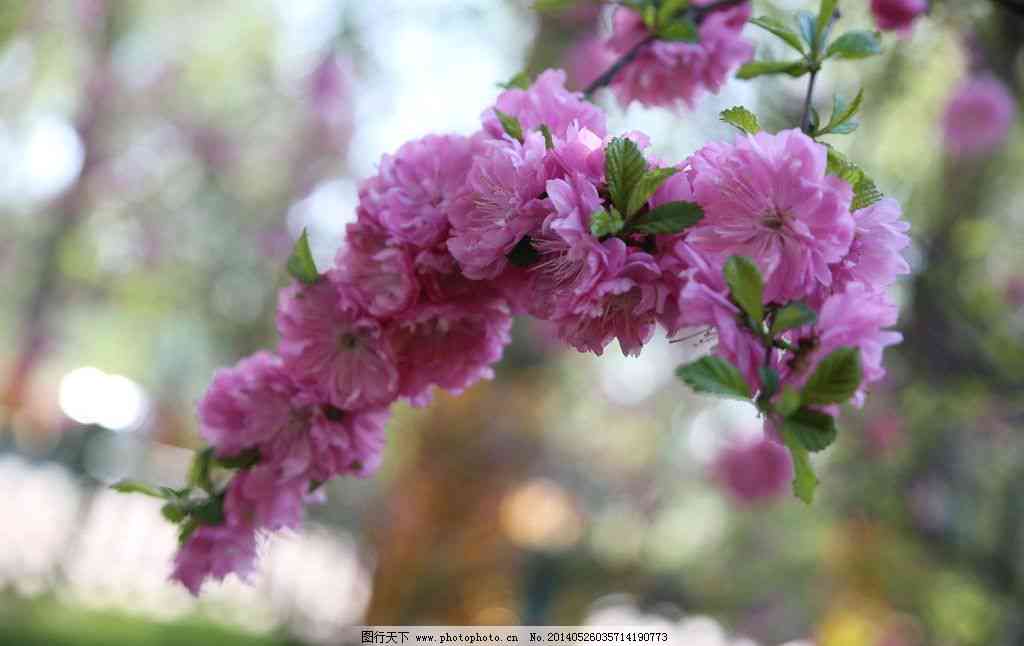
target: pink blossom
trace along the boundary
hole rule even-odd
[[[389,336],[396,350],[401,378],[399,392],[419,406],[428,402],[430,385],[435,385],[455,393],[461,392],[480,379],[493,377],[492,365],[500,359],[504,348],[510,342],[511,314],[505,301],[493,299],[488,301],[435,304],[425,304],[395,321],[389,329]]]
[[[928,11],[928,0],[871,0],[871,10],[879,29],[897,31],[907,35],[917,18]]]
[[[324,400],[341,409],[356,409],[388,404],[396,397],[398,385],[398,374],[392,353],[382,332],[380,323],[368,316],[351,302],[341,297],[336,286],[328,280],[312,285],[294,285],[282,291],[279,298],[277,325],[281,337],[279,351],[289,372],[296,381],[311,385]]]
[[[335,261],[336,269],[331,272],[331,279],[340,285],[372,316],[385,317],[398,314],[414,304],[419,294],[420,286],[416,276],[413,259],[404,248],[382,246],[368,252],[366,243],[359,245],[346,245],[341,248]]]
[[[301,472],[288,472],[288,462],[270,454],[264,447],[261,453],[261,461],[253,467],[236,473],[229,484],[224,501],[225,524],[229,526],[249,527],[253,531],[260,529],[273,530],[298,527],[302,522],[303,498],[309,487],[309,482]],[[264,452],[269,454],[264,458]]]
[[[634,101],[650,106],[674,106],[681,102],[692,108],[700,97],[707,92],[717,93],[735,69],[752,57],[755,48],[741,37],[742,29],[752,13],[748,2],[711,12],[704,16],[699,28],[699,41],[695,43],[656,41],[644,47],[636,58],[619,72],[611,86],[623,107]],[[617,56],[623,55],[650,35],[639,12],[621,7],[614,14],[613,34],[606,45]],[[698,6],[709,5],[711,0],[701,0],[693,3]]]
[[[318,63],[309,78],[308,92],[312,105],[321,124],[341,138],[347,139],[351,131],[353,118],[352,101],[353,72],[351,62],[332,51],[326,54]]]
[[[448,248],[468,278],[479,280],[496,278],[508,264],[506,256],[525,235],[540,225],[547,212],[543,197],[546,175],[543,161],[546,153],[543,136],[532,132],[522,144],[513,140],[489,141],[466,178],[467,189],[455,203],[450,213],[452,233],[448,241]]]
[[[711,326],[716,331],[717,341],[715,353],[727,359],[743,373],[749,384],[758,383],[758,368],[764,361],[764,346],[740,322],[740,311],[730,300],[722,271],[716,266],[710,265],[705,258],[684,241],[678,241],[672,251],[672,255],[678,258],[680,263],[690,268],[686,276],[685,284],[677,296],[679,316],[675,323],[679,327]]]
[[[832,268],[835,291],[841,291],[849,282],[860,282],[875,290],[880,290],[892,284],[897,276],[910,273],[909,266],[901,253],[910,243],[910,239],[906,234],[911,225],[901,218],[900,204],[891,198],[885,198],[874,204],[854,212],[855,231],[850,249],[845,258]]]
[[[696,200],[704,209],[704,218],[689,234],[688,241],[700,252],[712,255],[720,267],[732,255],[746,256],[756,262],[765,279],[765,300],[779,302],[801,298],[833,283],[829,265],[840,261],[847,255],[854,235],[855,223],[849,211],[853,191],[846,182],[826,174],[826,149],[795,128],[773,135],[764,132],[739,138],[735,144],[712,143],[698,151],[691,159],[691,179]]]
[[[854,347],[859,349],[863,382],[852,400],[855,405],[862,405],[868,385],[881,379],[887,374],[882,364],[884,348],[902,341],[901,333],[883,329],[896,324],[899,309],[888,298],[884,292],[876,292],[860,283],[849,283],[843,292],[834,294],[825,299],[811,334],[815,341],[814,350],[807,368],[798,374],[785,375],[785,380],[803,383],[813,371],[818,362],[840,347]]]
[[[197,528],[180,548],[175,558],[171,578],[182,583],[193,595],[198,595],[204,581],[208,578],[223,580],[228,574],[235,573],[244,580],[250,577],[255,568],[256,550],[256,535],[250,528],[228,525],[212,526],[204,525]]]
[[[566,56],[566,66],[570,84],[574,87],[581,89],[586,87],[597,78],[614,63],[616,56],[606,45],[603,37],[593,35],[580,40],[571,47]]]
[[[778,443],[767,438],[763,438],[754,442],[748,442],[725,448],[717,457],[713,467],[715,478],[728,493],[739,502],[747,505],[761,503],[777,497],[786,491],[793,475],[792,462],[788,451]]]
[[[496,109],[517,118],[524,132],[532,132],[542,125],[547,125],[554,137],[561,138],[571,124],[575,123],[597,133],[603,137],[606,132],[606,117],[601,109],[585,100],[580,92],[571,92],[565,89],[566,73],[561,70],[548,70],[539,75],[527,90],[515,88],[506,90],[499,95],[494,108],[488,108],[482,115],[483,128],[490,136],[501,139],[505,136],[504,129],[494,111]]]
[[[1003,83],[993,77],[975,77],[963,81],[956,87],[943,115],[942,124],[945,147],[954,158],[976,158],[989,154],[1005,142],[1015,119],[1016,108],[1014,99]]]
[[[281,359],[268,352],[258,352],[232,367],[218,370],[199,405],[200,431],[204,439],[222,455],[234,455],[265,440],[287,424],[291,414],[291,399],[294,394],[294,387],[284,370]]]
[[[447,213],[451,210],[453,200],[465,182],[473,159],[475,143],[472,139],[456,135],[431,135],[402,145],[395,155],[384,155],[381,161],[377,181],[365,184],[360,196],[360,205],[378,221],[396,241],[424,248],[431,247],[443,241],[448,231]]]

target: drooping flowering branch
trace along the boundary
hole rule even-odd
[[[337,476],[369,476],[379,464],[389,406],[399,399],[425,406],[435,387],[457,393],[486,377],[508,343],[512,314],[527,314],[553,323],[560,339],[579,350],[601,354],[614,339],[626,355],[639,354],[659,326],[673,337],[693,328],[710,328],[718,338],[714,353],[679,369],[679,376],[697,391],[750,400],[764,417],[767,437],[786,446],[793,459],[796,494],[809,503],[817,482],[807,454],[832,444],[839,404],[861,402],[869,385],[883,376],[882,351],[901,337],[888,331],[898,312],[883,290],[908,269],[899,253],[908,243],[897,202],[882,197],[865,173],[815,137],[852,131],[860,99],[837,102],[826,125],[810,110],[810,127],[767,134],[752,113],[738,106],[721,117],[744,132],[732,143],[710,143],[681,164],[665,165],[647,155],[648,139],[639,132],[609,136],[603,111],[564,87],[565,74],[550,69],[532,81],[520,75],[481,116],[481,129],[471,136],[432,135],[404,144],[360,187],[358,211],[331,269],[317,269],[303,234],[287,264],[295,282],[280,293],[277,322],[280,340],[276,353],[261,352],[217,373],[199,407],[202,436],[212,447],[198,454],[186,488],[169,490],[122,482],[118,488],[163,497],[166,518],[180,524],[182,543],[173,575],[196,593],[205,579],[252,571],[257,533],[295,526],[322,483]],[[626,48],[626,61],[609,78],[621,99],[655,103],[692,102],[703,91],[713,91],[752,50],[738,35],[751,12],[748,3],[636,0],[619,9],[611,42]],[[747,75],[813,73],[827,57],[856,58],[866,52],[863,35],[827,41],[836,2],[825,0],[818,17],[800,18],[801,35],[777,21],[755,20],[805,55],[787,68],[748,62]],[[673,29],[696,34],[697,42],[664,42]],[[650,82],[667,82],[651,92]]]

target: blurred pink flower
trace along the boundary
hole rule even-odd
[[[727,447],[721,451],[714,462],[713,469],[715,480],[738,502],[748,505],[766,502],[781,495],[786,491],[793,476],[792,462],[788,450],[779,444],[767,438],[762,438],[756,441]]]
[[[235,573],[245,581],[255,569],[256,549],[256,537],[252,529],[224,524],[217,526],[204,525],[197,528],[180,548],[175,557],[171,579],[181,582],[193,595],[198,595],[204,581],[208,578],[223,580],[228,574]]]
[[[876,24],[880,30],[893,30],[907,35],[917,18],[928,11],[928,0],[871,0],[871,10],[874,16]]]
[[[870,419],[865,427],[865,436],[870,452],[876,455],[884,455],[901,445],[904,439],[904,420],[896,414],[885,414]]]
[[[1015,119],[1016,108],[1014,99],[1003,82],[991,77],[974,77],[962,81],[955,89],[942,118],[942,127],[946,149],[955,158],[973,158],[985,156],[1005,142]]]
[[[648,106],[674,106],[682,102],[692,109],[698,99],[706,93],[717,93],[735,69],[752,57],[755,48],[740,36],[751,13],[749,2],[714,11],[705,15],[699,27],[699,41],[695,43],[656,41],[644,47],[636,58],[619,72],[611,85],[621,105],[627,106],[634,100]],[[650,35],[639,12],[620,6],[614,14],[613,34],[606,44],[615,57],[624,55],[638,43]],[[711,0],[698,0],[693,3],[700,6],[711,4]]]
[[[574,43],[567,53],[565,59],[569,85],[575,88],[582,89],[586,87],[610,67],[617,57],[606,45],[606,38],[593,34]]]

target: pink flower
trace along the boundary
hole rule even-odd
[[[244,580],[250,576],[255,569],[256,549],[256,534],[249,528],[228,525],[212,526],[204,526],[197,528],[180,548],[175,558],[171,579],[181,582],[193,595],[198,595],[204,581],[208,578],[223,580],[228,574],[235,573]]]
[[[399,314],[416,302],[420,289],[412,259],[406,250],[396,247],[381,246],[371,251],[366,250],[364,244],[359,246],[353,245],[344,245],[339,252],[335,262],[336,268],[330,274],[333,281],[343,286],[358,304],[374,317],[385,317]]]
[[[600,76],[616,59],[616,55],[607,48],[604,38],[595,35],[584,38],[573,45],[568,52],[566,58],[566,63],[570,84],[574,87],[581,89],[586,87]]]
[[[834,291],[840,291],[850,282],[860,282],[874,290],[881,290],[892,284],[897,276],[909,273],[911,269],[900,252],[910,245],[910,239],[906,234],[910,227],[909,223],[901,219],[901,209],[899,203],[889,197],[874,204],[854,212],[855,231],[849,252],[844,259],[832,267]]]
[[[298,382],[311,385],[324,400],[341,409],[356,409],[388,404],[396,397],[398,385],[398,374],[392,354],[378,322],[365,314],[353,303],[341,298],[335,285],[327,280],[307,286],[297,284],[282,290],[279,299],[277,325],[281,337],[279,350],[289,374]]]
[[[882,329],[896,324],[898,316],[898,309],[883,292],[873,291],[861,283],[849,283],[844,291],[830,296],[824,301],[810,335],[814,340],[814,349],[809,362],[805,362],[806,369],[783,376],[785,381],[801,384],[812,374],[817,363],[835,350],[842,347],[859,348],[863,382],[851,401],[858,406],[862,405],[868,385],[882,379],[887,374],[882,364],[884,348],[902,341],[901,333]]]
[[[204,439],[222,455],[234,455],[267,439],[287,424],[291,414],[291,400],[295,389],[285,372],[280,358],[268,352],[260,352],[242,360],[235,366],[218,370],[199,405],[200,431]]]
[[[601,109],[585,100],[580,92],[571,92],[565,89],[566,73],[560,70],[547,70],[540,75],[527,90],[515,88],[506,90],[499,95],[494,108],[489,108],[482,114],[483,130],[493,137],[501,139],[505,136],[504,128],[494,112],[495,108],[518,119],[524,133],[534,131],[541,125],[546,125],[556,139],[563,137],[568,127],[574,123],[604,136],[606,132],[606,117]]]
[[[395,322],[389,330],[389,336],[396,351],[401,378],[399,392],[419,406],[430,401],[429,388],[434,385],[455,393],[461,392],[480,379],[493,377],[491,366],[500,359],[504,348],[510,341],[511,315],[505,301],[493,299],[476,302],[459,302],[420,306]]]
[[[715,478],[728,493],[740,503],[749,505],[764,502],[777,497],[785,492],[793,476],[792,461],[786,448],[766,437],[759,440],[725,448],[717,457],[713,467]]]
[[[942,127],[946,149],[954,158],[975,158],[987,155],[1005,142],[1015,119],[1016,108],[1013,97],[1002,82],[992,77],[976,77],[961,82],[955,90],[942,118]]]
[[[301,472],[291,473],[287,471],[288,463],[271,454],[264,448],[261,452],[261,461],[253,467],[236,473],[229,484],[224,501],[225,522],[227,526],[249,527],[251,531],[262,529],[273,530],[298,527],[302,522],[303,500],[310,484]]]
[[[431,247],[445,240],[448,229],[447,214],[452,206],[452,201],[465,183],[474,155],[474,140],[456,135],[431,135],[402,145],[395,155],[384,155],[381,161],[377,181],[366,183],[360,195],[360,203],[388,232],[396,241],[424,248]]]
[[[730,300],[722,271],[717,267],[711,265],[687,243],[679,241],[671,252],[684,265],[690,267],[683,287],[677,296],[679,316],[676,324],[681,327],[709,326],[715,330],[717,337],[716,354],[727,359],[740,370],[750,384],[758,383],[758,368],[764,362],[764,347],[740,322],[740,311]]]
[[[619,72],[612,85],[620,103],[625,107],[634,100],[649,106],[673,106],[681,102],[692,108],[700,97],[707,92],[716,94],[735,69],[752,57],[755,48],[741,38],[742,29],[752,13],[748,2],[733,7],[713,11],[705,15],[699,27],[699,43],[656,41],[644,47],[636,58]],[[614,14],[613,34],[606,45],[617,56],[624,55],[636,44],[650,35],[639,12],[620,7]],[[711,0],[699,0],[695,5],[702,6],[710,4]]]
[[[871,10],[878,28],[882,30],[892,30],[908,34],[913,24],[919,16],[927,12],[928,8],[928,0],[871,0]]]
[[[801,298],[833,283],[829,264],[837,263],[847,255],[854,235],[855,223],[849,211],[853,191],[847,183],[826,173],[826,149],[795,128],[773,135],[764,132],[740,138],[733,145],[714,143],[702,148],[691,159],[691,179],[696,200],[704,209],[704,218],[689,234],[688,240],[698,252],[712,254],[720,267],[732,255],[746,256],[757,263],[765,279],[765,301],[778,302]]]
[[[507,256],[524,236],[540,225],[547,212],[543,197],[546,176],[544,161],[546,153],[543,136],[532,132],[522,144],[512,139],[488,142],[466,179],[467,190],[457,200],[450,212],[452,231],[447,246],[467,277],[477,280],[496,278],[508,265]]]

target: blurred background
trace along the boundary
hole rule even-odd
[[[521,321],[495,380],[423,409],[399,408],[378,477],[329,483],[327,504],[313,508],[305,530],[268,540],[255,583],[210,585],[198,601],[166,580],[176,539],[154,499],[113,493],[106,485],[123,477],[180,485],[197,442],[195,404],[215,369],[274,342],[273,312],[292,239],[307,226],[319,265],[329,263],[354,209],[358,180],[373,173],[379,156],[430,132],[472,132],[501,82],[521,71],[564,65],[579,88],[605,67],[586,47],[608,28],[608,13],[591,7],[541,17],[523,0],[0,0],[0,639],[0,644],[330,644],[348,624],[682,624],[694,646],[891,646],[1024,644],[1024,217],[1024,129],[1016,126],[1006,144],[981,159],[955,161],[944,153],[938,122],[955,84],[979,70],[1000,77],[1019,98],[1024,85],[1024,16],[991,0],[938,1],[908,39],[887,34],[885,55],[863,63],[827,65],[817,97],[826,114],[833,93],[867,89],[861,129],[836,142],[903,203],[915,241],[907,255],[915,272],[896,286],[906,343],[887,353],[888,379],[862,410],[844,414],[838,444],[815,459],[823,485],[812,508],[799,503],[779,479],[779,455],[758,443],[759,427],[752,406],[697,397],[671,376],[675,366],[705,350],[699,343],[654,340],[639,359],[624,359],[614,346],[600,358],[557,348],[543,325]],[[661,158],[679,161],[705,142],[733,136],[717,112],[742,102],[772,130],[797,124],[804,82],[771,78],[730,84],[692,113],[620,108],[604,93],[613,132],[644,129]],[[871,27],[866,0],[843,1],[845,27]],[[757,15],[793,11],[811,2],[754,0]],[[782,57],[780,46],[748,26],[761,58]]]

